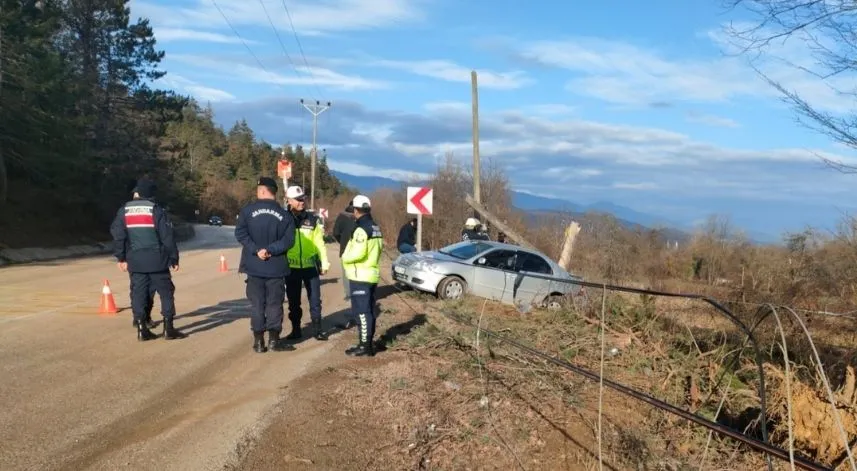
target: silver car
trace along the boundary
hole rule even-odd
[[[580,285],[557,280],[582,281],[582,277],[570,274],[542,253],[514,245],[491,241],[463,241],[435,251],[402,254],[393,261],[393,280],[417,290],[435,294],[442,299],[459,299],[466,293],[516,306],[537,306],[555,309],[561,306],[561,299],[566,296],[576,296],[580,290]]]

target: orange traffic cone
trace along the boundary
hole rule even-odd
[[[116,314],[118,311],[115,302],[108,280],[104,279],[104,284],[102,290],[101,303],[100,305],[99,314]]]
[[[220,259],[219,272],[227,272],[228,270],[225,256],[221,253]]]

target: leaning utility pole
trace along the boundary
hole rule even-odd
[[[313,116],[313,131],[311,157],[311,182],[310,209],[315,211],[314,202],[315,192],[316,172],[317,150],[317,138],[318,116],[330,108],[331,104],[330,101],[323,105],[318,101],[313,104],[306,104],[302,98],[300,102]]]
[[[479,107],[478,99],[477,73],[474,69],[471,73],[472,103],[472,128],[473,150],[473,197],[476,203],[481,204],[481,169],[479,149],[479,135],[478,112]]]

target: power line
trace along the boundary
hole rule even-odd
[[[287,15],[288,20],[294,36],[304,63],[315,87],[319,95],[322,95],[317,82],[315,78],[311,68],[308,63],[302,45],[295,28],[292,19],[290,12],[286,3],[286,0],[282,0],[283,6]]]
[[[302,78],[297,69],[294,62],[291,57],[287,50],[281,37],[271,17],[266,8],[263,0],[258,0],[265,14],[268,19],[270,24],[285,55],[291,66],[293,71],[300,81]]]
[[[241,42],[247,50],[265,72],[268,72],[267,68],[264,65],[259,58],[255,54],[235,28],[233,26],[217,3],[216,0],[212,0],[212,2],[215,7],[219,12],[229,27],[235,35]]]

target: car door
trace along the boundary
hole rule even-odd
[[[512,285],[515,276],[516,250],[498,249],[482,255],[474,262],[474,282],[470,288],[473,295],[506,303],[511,303],[513,299]]]
[[[538,304],[552,292],[552,281],[544,278],[532,276],[533,275],[552,276],[553,272],[549,263],[541,256],[537,254],[521,250],[518,250],[516,258],[516,275],[513,284],[513,296],[515,304],[526,305]]]

